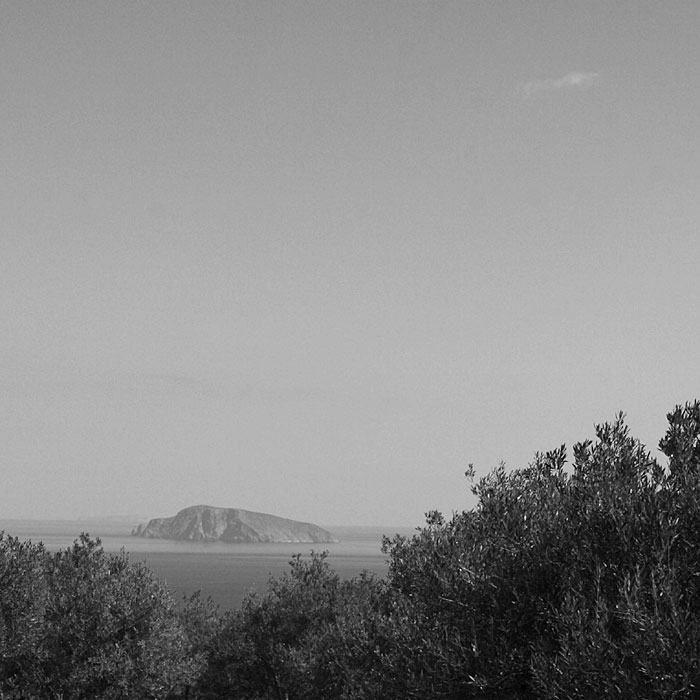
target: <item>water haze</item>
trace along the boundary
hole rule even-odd
[[[407,528],[385,528],[354,526],[327,527],[340,541],[333,543],[246,543],[198,542],[151,539],[131,536],[130,520],[91,520],[71,521],[0,520],[0,530],[24,540],[42,542],[49,552],[69,548],[82,531],[99,538],[106,553],[117,553],[124,549],[132,562],[144,561],[177,597],[201,590],[205,597],[210,596],[223,610],[238,608],[248,591],[263,592],[270,576],[279,576],[289,570],[289,562],[294,554],[309,555],[312,550],[317,552],[328,551],[328,564],[343,578],[352,578],[365,570],[383,577],[387,570],[386,556],[381,552],[382,535],[411,534],[414,530]]]

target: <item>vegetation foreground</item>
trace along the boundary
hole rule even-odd
[[[249,595],[239,610],[223,614],[198,594],[178,602],[146,566],[129,562],[127,555],[104,554],[99,541],[84,535],[68,550],[49,554],[42,545],[0,535],[0,699],[245,699],[254,700],[482,698],[544,700],[606,697],[693,698],[700,695],[700,401],[668,414],[669,427],[659,446],[669,461],[663,466],[629,433],[622,417],[596,428],[596,439],[575,445],[571,467],[566,467],[565,447],[537,456],[528,468],[506,472],[502,465],[472,487],[478,505],[447,520],[434,511],[414,536],[383,541],[390,566],[386,580],[366,575],[342,581],[320,554],[293,558],[289,573],[270,581],[266,593]]]

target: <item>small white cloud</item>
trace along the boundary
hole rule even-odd
[[[587,87],[597,82],[600,74],[589,72],[590,73],[572,72],[561,78],[554,81],[553,85],[555,88],[566,87]]]
[[[556,90],[567,88],[586,88],[598,82],[601,74],[593,72],[571,72],[560,78],[554,79],[551,78],[547,79],[528,81],[519,85],[517,89],[518,93],[528,96],[541,92]]]

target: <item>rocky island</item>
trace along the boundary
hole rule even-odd
[[[132,535],[146,538],[197,541],[218,541],[232,543],[260,543],[264,542],[277,543],[287,542],[312,543],[328,543],[337,541],[330,532],[314,524],[287,519],[267,514],[232,508],[225,508],[200,505],[185,508],[172,517],[151,519],[145,524],[140,524],[132,531]]]

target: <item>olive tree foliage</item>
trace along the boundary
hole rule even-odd
[[[213,643],[208,668],[195,690],[199,698],[244,698],[248,700],[322,700],[352,696],[347,694],[350,687],[365,685],[369,679],[366,674],[371,665],[364,660],[352,657],[359,641],[352,633],[366,629],[367,619],[363,613],[369,610],[380,585],[372,576],[365,574],[351,580],[342,580],[329,566],[326,553],[312,553],[307,560],[296,554],[290,562],[290,571],[279,578],[270,578],[266,593],[249,593],[240,609],[227,615]]]
[[[196,677],[203,658],[194,653],[181,620],[181,615],[169,592],[145,565],[130,563],[126,554],[105,554],[99,540],[82,534],[71,548],[50,554],[42,546],[3,536],[0,543],[0,698],[138,699],[178,697]]]
[[[180,609],[146,566],[130,564],[126,555],[105,555],[98,541],[83,535],[70,549],[51,555],[41,546],[0,535],[0,700],[76,699],[303,700],[393,700],[444,699],[582,700],[595,697],[692,698],[700,697],[700,401],[668,413],[668,430],[658,445],[668,462],[662,465],[630,432],[622,416],[596,427],[595,438],[574,445],[571,462],[564,447],[540,454],[524,469],[506,470],[503,464],[473,485],[477,507],[446,518],[434,511],[413,536],[383,540],[389,566],[385,580],[366,575],[344,581],[329,567],[326,553],[293,557],[288,574],[270,580],[266,592],[248,595],[241,608],[220,617],[210,603],[195,594]]]
[[[44,580],[44,574],[47,555],[42,545],[23,541],[0,532],[0,698],[12,697],[12,690],[21,686],[25,670],[36,663],[36,653],[41,644],[44,629],[43,620],[47,602],[47,591]]]
[[[537,456],[528,468],[508,472],[501,466],[472,488],[479,501],[474,511],[456,514],[448,521],[436,512],[429,515],[427,525],[414,536],[384,542],[390,558],[389,587],[405,607],[406,620],[415,626],[420,643],[398,643],[393,656],[424,668],[403,697],[499,698],[696,697],[700,685],[700,405],[697,401],[668,414],[669,428],[659,447],[670,459],[666,469],[631,435],[622,416],[596,428],[596,440],[576,444],[569,468],[565,447]]]
[[[596,513],[597,531],[603,541],[588,578],[570,588],[553,619],[553,633],[558,642],[555,654],[543,655],[539,648],[533,656],[533,668],[544,698],[587,698],[593,693],[607,697],[692,698],[699,696],[700,680],[700,402],[677,408],[667,416],[670,427],[658,447],[668,458],[667,470],[650,460],[646,469],[630,470],[620,476],[620,487],[613,492],[607,487],[609,506],[605,509],[589,495],[580,508]],[[581,457],[592,460],[589,449]]]
[[[695,698],[700,692],[700,403],[677,407],[668,417],[669,427],[659,446],[669,462],[662,466],[630,432],[622,416],[596,427],[595,439],[575,444],[571,464],[564,446],[536,456],[527,468],[508,471],[501,465],[472,486],[477,507],[446,518],[434,511],[412,537],[385,538],[383,545],[390,566],[385,581],[365,576],[343,582],[329,569],[324,555],[313,555],[309,562],[296,556],[287,575],[270,581],[266,594],[249,596],[241,609],[225,619],[210,646],[208,669],[194,690],[196,697],[258,700],[469,699],[561,700],[598,697]]]

